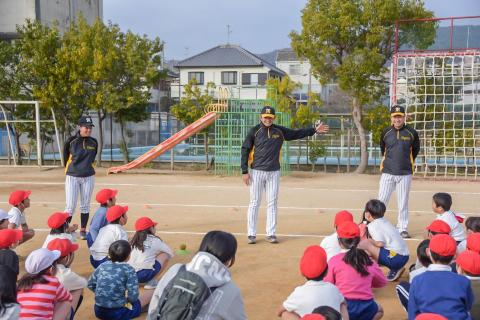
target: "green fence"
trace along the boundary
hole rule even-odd
[[[241,172],[240,166],[241,152],[241,146],[248,132],[251,128],[259,123],[259,115],[263,106],[268,105],[275,107],[274,102],[269,100],[252,100],[230,99],[228,102],[228,112],[222,113],[220,118],[215,121],[215,174],[222,175],[239,175]],[[281,170],[282,174],[286,174],[290,171],[289,160],[289,144],[285,141],[282,148],[281,163]],[[277,111],[275,123],[284,126],[289,126],[289,115]]]

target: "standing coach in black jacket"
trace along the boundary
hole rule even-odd
[[[89,217],[91,196],[94,188],[95,180],[95,174],[94,163],[96,158],[98,147],[98,143],[96,139],[91,136],[92,130],[94,126],[91,116],[82,116],[78,122],[79,131],[65,142],[64,149],[64,158],[66,179],[65,183],[66,201],[66,206],[65,211],[70,214],[70,220],[74,213],[76,208],[78,196],[80,195],[80,204],[81,222],[80,237],[86,240],[86,228]]]
[[[403,238],[411,238],[407,231],[408,223],[408,206],[409,194],[415,160],[420,150],[420,143],[417,131],[411,127],[405,124],[405,109],[401,106],[393,106],[390,111],[392,125],[384,129],[381,135],[380,143],[381,151],[383,158],[380,168],[382,173],[380,181],[379,192],[378,198],[387,206],[391,195],[396,188],[397,191],[398,221],[397,228]]]
[[[266,190],[267,210],[266,239],[271,243],[279,243],[276,237],[277,209],[277,203],[279,187],[281,147],[284,141],[296,140],[319,133],[326,133],[330,129],[327,125],[320,123],[316,127],[294,130],[273,124],[275,119],[275,109],[269,106],[265,106],[261,111],[260,119],[261,123],[252,128],[249,132],[243,143],[241,153],[241,162],[242,178],[245,184],[250,186],[250,202],[247,216],[248,224],[248,243],[252,244],[256,243],[256,226],[259,208],[263,191]]]

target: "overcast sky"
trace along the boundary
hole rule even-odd
[[[147,0],[103,0],[104,7],[103,14],[104,21],[111,21],[117,24],[125,31],[129,29],[136,33],[145,34],[152,38],[157,37],[166,42],[166,59],[182,59],[220,44],[227,42],[227,24],[231,27],[230,43],[235,43],[254,53],[265,53],[280,48],[289,47],[290,43],[288,35],[291,30],[300,30],[301,24],[301,10],[308,0]],[[425,0],[426,7],[434,12],[436,17],[480,15],[480,0]],[[480,26],[480,19],[476,19],[475,24]]]

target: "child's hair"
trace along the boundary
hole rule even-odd
[[[67,227],[67,223],[64,223],[61,227],[57,228],[52,228],[50,231],[50,233],[51,235],[58,234],[66,233]]]
[[[305,278],[310,281],[322,281],[327,274],[328,272],[328,266],[327,266],[324,271],[323,273],[318,276],[314,278],[310,278],[306,277]]]
[[[312,313],[315,314],[319,314],[324,316],[326,320],[341,320],[342,318],[341,313],[329,306],[321,306],[316,308],[315,308]]]
[[[430,241],[431,240],[428,239],[424,240],[418,245],[417,250],[417,256],[419,261],[424,267],[428,267],[432,262],[431,262],[430,258],[427,253],[426,250],[428,248]]]
[[[450,256],[442,256],[432,251],[430,251],[431,256],[433,260],[432,262],[441,264],[445,265],[449,265],[452,261],[454,257],[454,255]]]
[[[444,211],[449,211],[451,207],[452,203],[452,198],[450,194],[446,193],[437,193],[433,195],[433,200],[435,204],[437,207],[441,207]]]
[[[470,230],[474,232],[480,232],[480,217],[468,217],[465,222],[465,226],[467,230]]]
[[[17,294],[16,281],[16,276],[14,272],[8,267],[0,264],[0,319],[5,314],[6,304],[11,303],[18,303],[16,298]]]
[[[18,282],[17,287],[18,287],[18,291],[23,290],[30,290],[33,286],[33,285],[38,283],[43,284],[48,283],[48,280],[44,278],[44,275],[51,274],[55,274],[56,270],[56,267],[55,262],[53,265],[41,271],[37,274],[31,274],[27,273],[22,276]],[[53,270],[50,272],[51,268]]]
[[[376,199],[372,199],[367,202],[365,206],[365,212],[369,212],[371,216],[375,219],[381,218],[384,217],[385,211],[386,213],[386,208],[385,204],[381,201]]]
[[[126,214],[122,214],[120,217],[115,220],[114,220],[108,223],[111,224],[120,224],[120,219],[124,217],[125,215]]]
[[[338,238],[339,243],[348,250],[343,259],[345,263],[353,267],[357,272],[361,274],[361,276],[365,276],[370,275],[366,267],[372,265],[373,263],[367,253],[363,250],[357,248],[360,241],[360,237],[356,237],[354,238]]]
[[[144,252],[144,241],[147,239],[148,235],[152,235],[156,237],[151,231],[150,228],[149,229],[138,231],[136,231],[130,242],[132,249],[132,250],[136,248],[141,251]]]
[[[234,264],[237,247],[237,241],[235,237],[230,233],[222,231],[210,231],[203,238],[198,251],[206,252],[211,254],[218,258],[222,263],[226,263],[227,261],[231,260],[230,267]]]
[[[124,240],[117,240],[110,245],[108,255],[109,253],[110,260],[113,262],[125,262],[129,256],[131,252],[131,247],[128,241]]]

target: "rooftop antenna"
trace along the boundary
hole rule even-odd
[[[227,24],[227,44],[230,44],[230,36],[232,32],[229,24]]]

